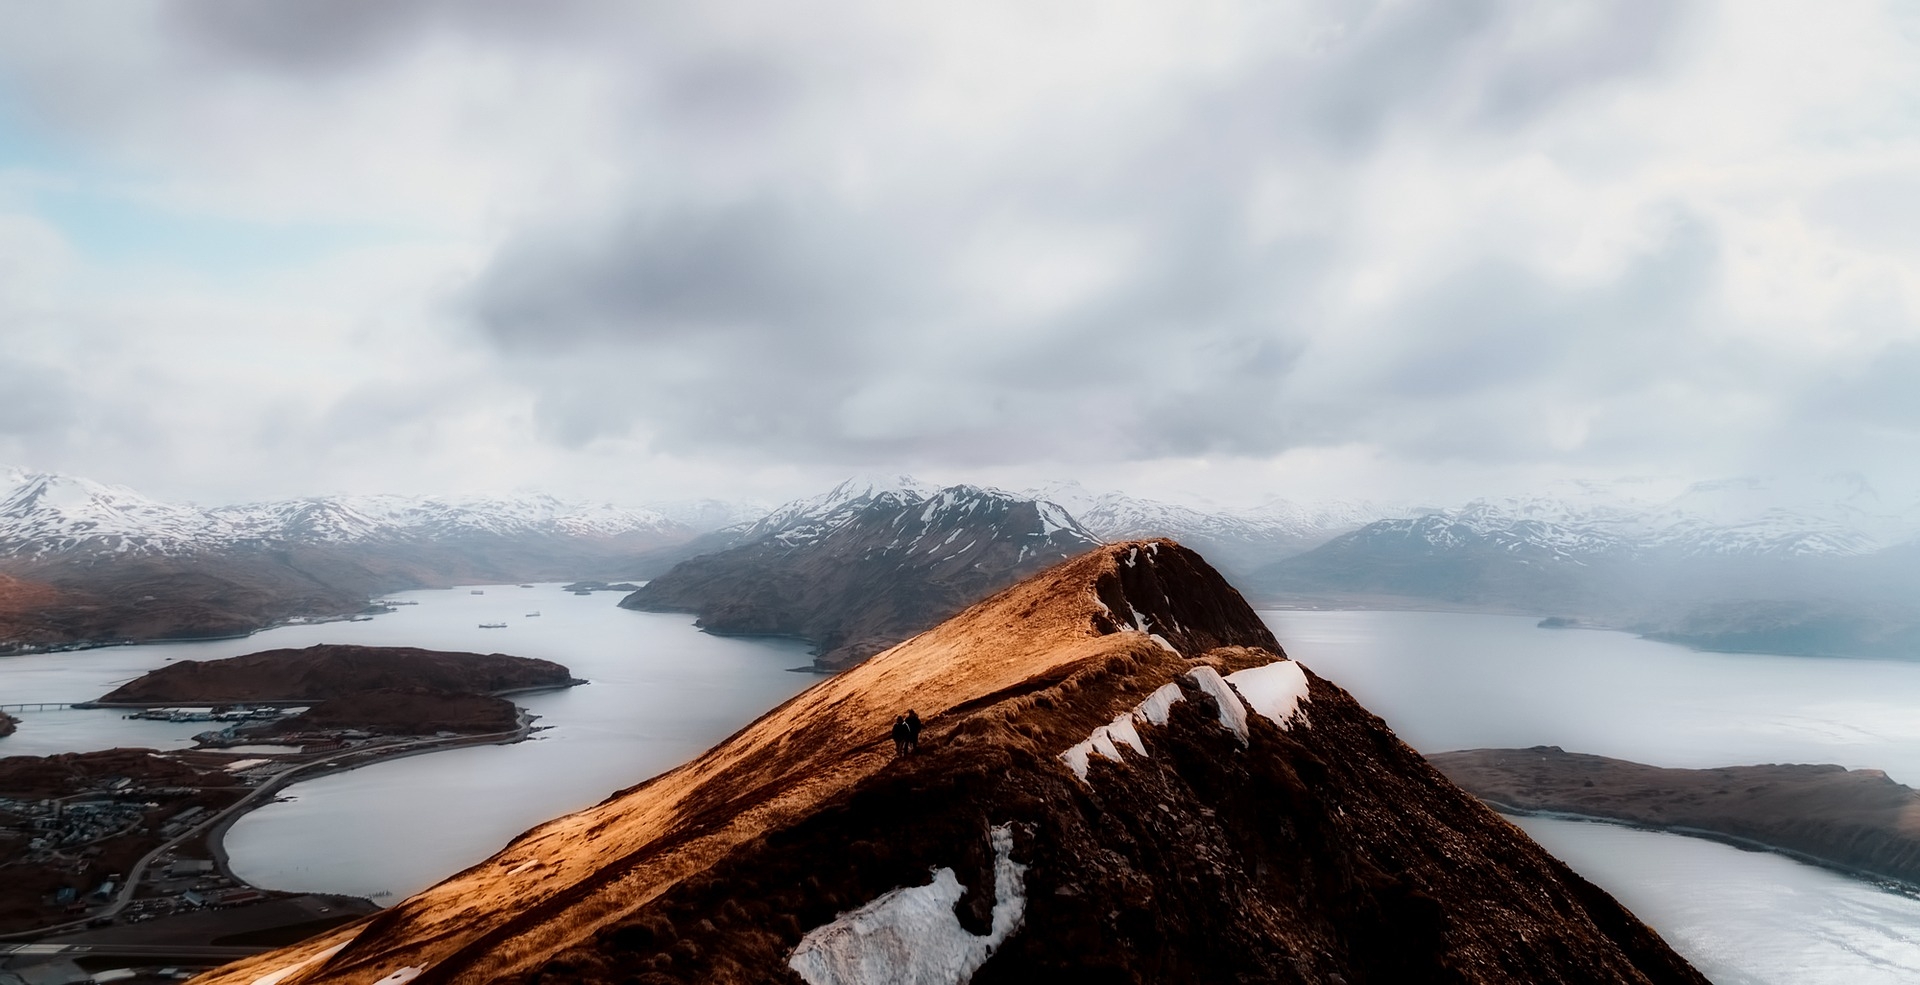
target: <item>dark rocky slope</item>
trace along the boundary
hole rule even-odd
[[[796,697],[686,766],[524,834],[494,857],[368,920],[213,973],[206,985],[330,982],[924,982],[1704,982],[1644,925],[1437,772],[1339,688],[1287,660],[1253,611],[1194,554],[1165,541],[1107,547],[1053,568]],[[910,705],[928,720],[922,754],[897,760],[885,733],[893,715]]]
[[[420,690],[444,694],[491,694],[542,687],[564,687],[574,682],[566,667],[551,661],[505,655],[433,651],[414,648],[323,644],[300,649],[278,649],[213,661],[184,660],[155,669],[101,697],[99,704],[113,705],[213,704],[263,702],[312,702],[382,690]]]
[[[685,560],[621,601],[623,608],[697,613],[701,627],[720,634],[794,636],[814,642],[821,669],[842,669],[935,624],[990,593],[1098,543],[1056,506],[991,490],[957,485],[924,498],[908,491],[884,490],[843,503],[822,515],[803,515],[749,531],[742,543],[722,551]]]
[[[1481,749],[1436,754],[1427,758],[1463,788],[1488,801],[1510,809],[1569,813],[1770,847],[1836,867],[1920,885],[1920,794],[1875,770],[1848,770],[1836,765],[1757,765],[1695,770],[1661,768],[1605,757],[1572,753],[1553,746],[1524,749]]]

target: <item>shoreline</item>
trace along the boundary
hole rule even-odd
[[[424,738],[372,749],[352,750],[299,764],[266,780],[221,811],[151,849],[130,869],[121,888],[107,908],[76,921],[0,935],[0,942],[33,942],[89,928],[93,919],[116,916],[134,900],[148,868],[160,857],[196,839],[202,839],[215,870],[237,886],[275,895],[299,895],[305,891],[279,889],[257,885],[235,874],[223,840],[233,825],[249,813],[278,800],[277,793],[295,783],[359,769],[386,761],[470,746],[513,744],[528,739],[535,730],[532,723],[539,717],[523,706],[516,706],[516,726],[510,730],[470,735]],[[382,910],[386,907],[368,897],[354,897]]]
[[[304,892],[259,886],[244,879],[232,871],[224,839],[231,827],[250,812],[279,800],[274,794],[295,783],[352,771],[384,762],[469,746],[513,744],[531,737],[535,716],[525,707],[516,706],[517,726],[508,731],[442,738],[423,739],[377,750],[359,751],[356,762],[343,762],[353,755],[328,757],[319,762],[303,764],[271,778],[244,798],[202,826],[182,834],[176,841],[187,839],[203,831],[205,845],[216,870],[239,885],[265,892],[283,893]]]
[[[92,710],[220,707],[244,706],[253,707],[300,707],[320,704],[326,698],[276,699],[249,699],[181,699],[158,701],[91,701],[70,703],[69,707]],[[498,690],[489,692],[474,692],[490,697],[508,697],[526,694],[565,690],[592,683],[587,679],[569,677],[567,681]]]
[[[1473,749],[1428,754],[1427,760],[1451,781],[1495,811],[1511,816],[1597,822],[1715,841],[1746,851],[1763,851],[1920,897],[1920,834],[1904,819],[1920,808],[1920,792],[1891,780],[1883,771],[1816,764],[1765,764],[1697,769],[1661,767],[1598,755],[1568,752],[1554,745],[1525,748]]]
[[[1920,883],[1911,882],[1868,869],[1755,839],[1688,825],[1666,825],[1620,818],[1558,810],[1524,808],[1479,796],[1481,802],[1504,817],[1536,818],[1605,825],[1711,841],[1744,851],[1778,855],[1799,863],[1821,868],[1905,896],[1920,899]]]

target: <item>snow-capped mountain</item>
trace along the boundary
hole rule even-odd
[[[161,503],[125,487],[110,486],[84,479],[15,469],[5,473],[5,488],[0,491],[0,556],[37,556],[62,553],[116,554],[177,554],[232,542],[238,535],[229,522],[199,508]]]
[[[1671,627],[1686,627],[1688,640],[1703,646],[1703,611],[1728,640],[1758,639],[1755,628],[1802,617],[1794,613],[1842,611],[1849,626],[1906,625],[1920,569],[1914,562],[1918,511],[1886,503],[1861,484],[1846,481],[1778,483],[1743,479],[1697,485],[1665,500],[1621,496],[1591,485],[1556,495],[1475,501],[1464,506],[1374,522],[1307,552],[1266,565],[1247,580],[1261,594],[1343,599],[1348,604],[1393,605],[1395,598],[1577,618],[1680,638]],[[1776,632],[1778,652],[1868,652],[1858,647],[1792,642]],[[1846,630],[1864,641],[1873,633]]]
[[[906,476],[849,479],[826,493],[786,503],[712,551],[682,561],[621,603],[629,608],[700,613],[702,626],[716,632],[800,636],[818,644],[822,666],[847,666],[935,622],[1024,575],[1083,552],[1101,543],[1058,505],[991,488],[963,485],[937,489]]]
[[[82,478],[14,469],[6,473],[0,492],[0,557],[39,559],[67,556],[183,556],[273,544],[390,544],[475,537],[613,538],[634,535],[686,537],[699,530],[655,510],[566,502],[545,494],[462,497],[407,497],[387,495],[317,497],[209,508],[160,502],[125,487],[110,486]]]
[[[936,494],[939,487],[902,474],[898,475],[861,475],[848,478],[824,493],[791,501],[775,508],[742,528],[737,538],[741,544],[775,536],[791,546],[806,543],[841,525],[868,505],[883,498],[901,504],[921,502]]]
[[[1789,499],[1761,479],[1699,484],[1664,503],[1594,494],[1576,498],[1552,495],[1471,501],[1460,507],[1378,520],[1349,535],[1352,539],[1409,544],[1430,552],[1490,548],[1518,556],[1583,563],[1594,558],[1749,558],[1842,557],[1866,555],[1912,538],[1917,532],[1914,512],[1870,511],[1846,500]]]

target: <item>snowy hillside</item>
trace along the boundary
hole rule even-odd
[[[14,469],[5,473],[0,492],[0,557],[31,558],[110,555],[180,556],[269,544],[390,544],[475,537],[611,538],[632,535],[689,535],[700,529],[655,510],[566,502],[544,494],[482,497],[409,497],[386,495],[318,497],[210,508],[163,503],[126,488],[106,485],[82,478]],[[719,504],[706,504],[688,511],[691,515],[738,516]]]

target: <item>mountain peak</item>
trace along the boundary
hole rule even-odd
[[[492,858],[378,915],[213,973],[209,985],[397,980],[581,983],[942,981],[1258,981],[1703,982],[1648,929],[1433,770],[1341,690],[1287,659],[1254,614],[1197,555],[1167,540],[1106,546],[1046,570],[792,699],[685,766],[525,833]],[[896,756],[888,726],[909,707],[926,722],[919,754]]]

